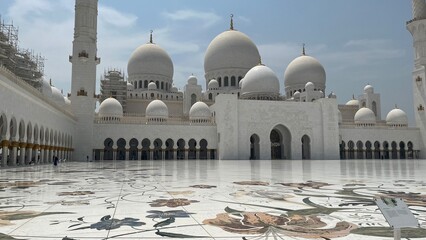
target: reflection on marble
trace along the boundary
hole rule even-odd
[[[162,239],[166,238],[185,239],[305,239],[392,239],[393,233],[373,201],[374,197],[402,197],[420,222],[420,229],[403,229],[402,234],[405,239],[426,239],[426,160],[355,160],[333,161],[182,161],[115,161],[73,163],[67,162],[56,167],[48,165],[19,168],[0,169],[0,239]]]

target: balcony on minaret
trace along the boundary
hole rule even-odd
[[[419,88],[422,84],[422,79],[419,75],[415,80],[416,83]]]
[[[421,104],[420,104],[417,109],[419,112],[423,112],[424,110],[424,106]]]
[[[95,60],[96,64],[100,64],[101,60],[101,58],[100,58],[96,56],[95,55]]]
[[[83,89],[82,89],[77,92],[77,96],[87,96],[87,92]]]
[[[81,60],[79,61],[86,62],[87,62],[89,58],[89,54],[84,50],[82,51],[78,54],[79,59]]]

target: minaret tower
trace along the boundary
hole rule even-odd
[[[76,0],[75,9],[75,22],[73,46],[73,52],[69,59],[72,64],[72,73],[71,102],[72,110],[76,117],[77,121],[75,132],[74,146],[75,150],[73,156],[74,160],[85,161],[87,156],[92,160],[92,145],[94,117],[96,102],[95,88],[96,82],[96,66],[101,62],[97,55],[97,28],[98,0]]]
[[[414,66],[412,83],[413,87],[414,109],[416,124],[420,131],[422,139],[422,146],[420,146],[420,158],[426,158],[426,114],[425,110],[426,106],[426,0],[412,0],[413,15],[413,19],[407,22],[407,28],[413,36],[414,58]]]

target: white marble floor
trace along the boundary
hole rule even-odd
[[[184,161],[142,161],[66,162],[56,167],[49,165],[16,168],[0,169],[0,239],[163,239],[167,238],[218,239],[336,239],[392,239],[392,231],[372,200],[376,197],[402,197],[420,222],[420,228],[403,230],[403,239],[426,239],[426,160],[366,160],[324,161]]]

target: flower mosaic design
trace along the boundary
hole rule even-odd
[[[228,212],[226,213],[221,213],[216,215],[216,218],[203,220],[203,223],[221,228],[226,231],[231,233],[255,235],[256,234],[264,234],[271,230],[276,231],[288,236],[308,238],[325,238],[325,239],[345,236],[349,235],[352,230],[358,227],[354,224],[343,221],[337,223],[334,227],[326,228],[327,224],[322,221],[318,215],[310,215],[306,216],[300,215],[292,215],[288,216],[282,215],[274,215],[262,212]]]
[[[269,186],[269,183],[268,182],[258,181],[240,181],[236,182],[232,182],[235,184],[240,185],[245,185],[260,186]]]
[[[190,200],[182,198],[176,198],[174,199],[157,199],[150,203],[150,206],[153,207],[165,207],[173,208],[177,207],[190,205],[192,203],[197,203],[200,201],[194,200]]]
[[[105,215],[107,216],[102,217],[99,222],[90,225],[90,226],[76,228],[72,230],[78,230],[89,229],[104,230],[108,230],[117,229],[123,226],[137,227],[140,226],[147,224],[138,220],[140,219],[134,218],[129,218],[119,219],[111,218],[111,216],[109,215]],[[82,224],[83,222],[82,220],[80,224],[76,224],[69,227],[74,227]]]
[[[160,211],[155,210],[151,210],[146,212],[150,214],[145,217],[148,218],[159,218],[163,219],[172,218],[189,218],[191,213],[186,212],[182,210],[161,211]]]

